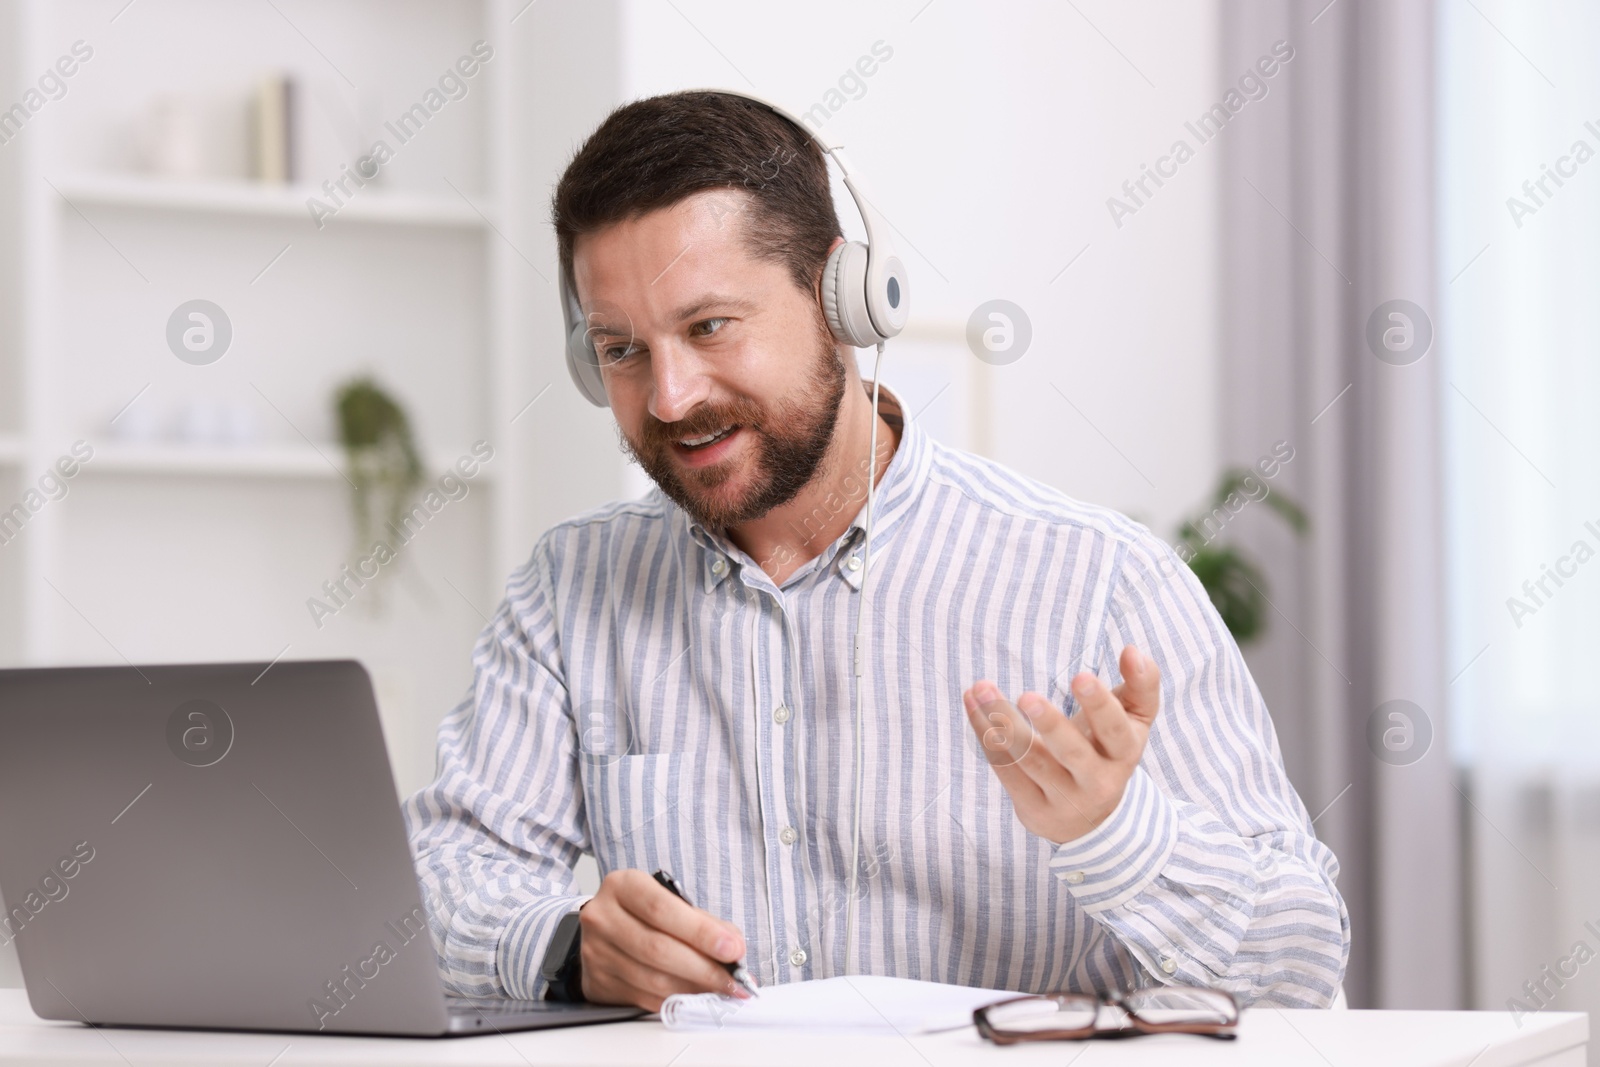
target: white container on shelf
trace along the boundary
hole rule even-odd
[[[166,179],[242,179],[250,176],[251,150],[250,116],[246,102],[232,94],[219,96],[190,93],[172,93],[159,96],[148,103],[141,131],[142,156],[147,170]]]

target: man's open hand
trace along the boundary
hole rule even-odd
[[[656,1012],[668,994],[715,992],[748,998],[718,961],[735,962],[744,957],[746,946],[740,930],[675,896],[643,870],[623,869],[606,874],[596,895],[580,909],[581,938],[580,943],[582,991],[586,1000],[597,1003],[632,1004]]]
[[[1020,821],[1028,831],[1059,844],[1076,839],[1099,825],[1117,806],[1141,757],[1160,704],[1160,673],[1153,660],[1131,644],[1123,649],[1119,663],[1124,682],[1111,691],[1091,672],[1079,672],[1070,684],[1081,711],[1070,719],[1040,694],[1025,692],[1013,706],[988,679],[978,682],[963,694],[965,709],[987,758],[1011,798]]]

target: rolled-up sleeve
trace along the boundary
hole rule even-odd
[[[575,731],[560,658],[546,541],[541,541],[529,563],[511,578],[506,598],[474,648],[475,678],[469,695],[446,716],[438,731],[437,779],[408,800],[403,808],[445,988],[459,995],[538,999],[546,990],[538,966],[560,916],[582,904],[572,869],[588,841]]]

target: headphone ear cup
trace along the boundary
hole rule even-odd
[[[566,357],[569,374],[581,393],[593,404],[600,407],[608,407],[609,403],[593,346],[587,329],[581,320],[573,326],[567,340]]]
[[[869,255],[866,245],[852,241],[840,245],[830,256],[823,270],[821,289],[824,315],[831,332],[839,342],[861,348],[872,347],[882,340],[873,324],[868,309],[866,293],[866,278]]]
[[[569,375],[584,398],[598,407],[609,407],[609,402],[585,317],[577,300],[567,271],[564,267],[559,270],[559,292],[566,334],[565,343],[565,356]]]

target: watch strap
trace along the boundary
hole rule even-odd
[[[548,983],[546,1000],[575,1003],[584,1001],[581,971],[581,926],[577,921],[579,908],[562,917],[557,929],[557,936],[553,937],[541,970]],[[571,926],[570,941],[562,937],[562,926]],[[564,939],[565,950],[559,960],[550,958],[552,953],[562,952]]]

